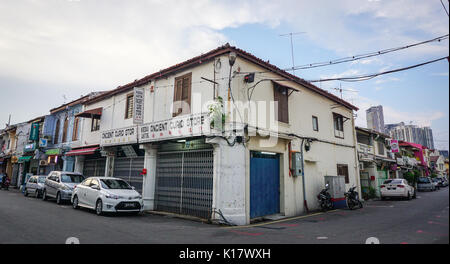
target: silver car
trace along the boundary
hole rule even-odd
[[[61,204],[64,201],[70,201],[74,187],[78,184],[82,182],[85,178],[82,174],[74,172],[55,171],[50,172],[45,181],[44,189],[42,195],[42,199],[46,201],[49,197],[56,198],[57,204]]]
[[[32,194],[35,196],[33,197],[39,198],[42,194],[44,187],[45,181],[47,176],[43,175],[35,175],[31,177],[30,177],[27,182],[25,186],[24,193],[25,196],[29,196],[27,195]]]
[[[419,191],[424,191],[426,190],[431,191],[435,191],[436,188],[434,183],[432,181],[430,177],[419,177],[417,184],[418,190]]]

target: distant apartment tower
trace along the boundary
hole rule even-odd
[[[384,120],[383,108],[380,104],[379,106],[370,107],[370,108],[366,110],[366,112],[367,128],[383,133],[385,133]]]
[[[408,142],[420,144],[434,150],[434,142],[432,133],[432,129],[429,127],[425,127],[421,128],[415,125],[406,125],[402,122],[395,124],[386,124],[385,129],[386,129],[386,133],[390,135],[393,139],[400,140]]]

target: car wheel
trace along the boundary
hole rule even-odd
[[[386,200],[386,197],[381,196],[381,200],[384,200],[382,201]]]
[[[102,201],[99,199],[96,204],[96,214],[98,215],[102,215],[103,211],[102,209],[103,205],[102,206]]]
[[[409,191],[407,194],[407,200],[411,200],[411,196]]]
[[[78,209],[79,208],[78,203],[78,197],[75,195],[73,199],[72,207],[75,209]]]
[[[417,198],[417,194],[415,190],[414,189],[414,193],[412,198],[415,199]]]
[[[35,193],[35,198],[39,198],[40,196],[39,190],[36,190]]]
[[[42,200],[46,201],[47,199],[46,190],[44,190],[42,196]]]
[[[28,196],[28,191],[25,187],[24,194],[24,196]]]
[[[61,196],[59,192],[58,191],[56,198],[56,203],[59,205],[62,203]]]

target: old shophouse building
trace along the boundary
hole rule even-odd
[[[360,185],[353,111],[358,109],[349,103],[240,49],[226,45],[209,52],[147,76],[84,102],[84,110],[75,116],[85,119],[81,132],[81,146],[66,154],[75,156],[75,170],[83,172],[86,176],[103,175],[124,178],[142,193],[146,209],[194,216],[206,219],[226,221],[239,225],[248,224],[251,220],[270,215],[293,216],[317,208],[316,194],[325,186],[325,176],[342,176],[345,180],[345,188]]]

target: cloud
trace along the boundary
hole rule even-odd
[[[449,73],[447,72],[443,72],[439,73],[431,73],[431,76],[439,76],[448,77],[449,75]]]

